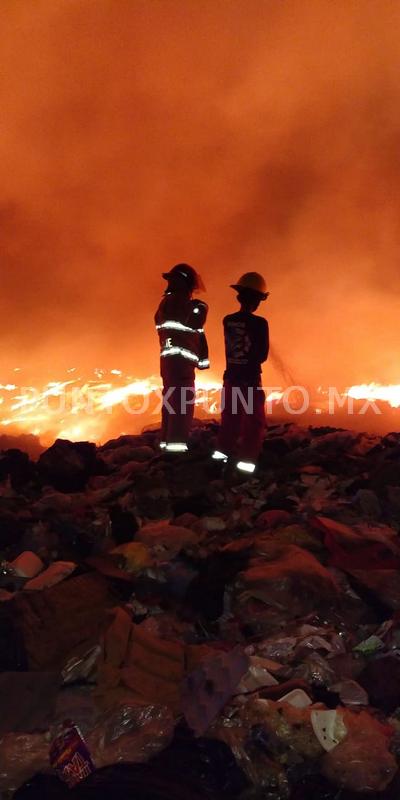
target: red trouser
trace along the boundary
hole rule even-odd
[[[223,385],[222,398],[221,425],[218,449],[229,456],[233,456],[239,461],[255,463],[261,450],[265,428],[265,394],[261,387],[251,386],[235,386],[226,380]]]

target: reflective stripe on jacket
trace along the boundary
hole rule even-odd
[[[204,331],[204,326],[209,308],[204,302],[187,298],[177,293],[167,293],[162,300],[155,316],[155,321],[160,343],[160,354],[162,359],[172,358],[183,359],[202,369],[209,367],[208,352],[208,346]]]

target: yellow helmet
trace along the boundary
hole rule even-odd
[[[270,292],[267,292],[266,283],[262,275],[256,272],[248,272],[241,276],[236,284],[232,284],[231,287],[238,291],[241,289],[249,289],[262,296],[262,299],[266,300]]]

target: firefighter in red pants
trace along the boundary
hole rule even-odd
[[[155,315],[155,321],[160,343],[160,367],[163,384],[162,426],[160,447],[167,452],[184,452],[188,450],[187,444],[194,413],[195,389],[195,368],[204,369],[209,368],[208,348],[204,327],[208,311],[207,304],[192,297],[194,292],[205,290],[200,277],[192,267],[186,264],[177,264],[167,273],[163,273],[163,277],[167,282],[167,289]]]
[[[245,273],[233,287],[237,292],[237,298],[240,304],[240,311],[226,316],[223,321],[225,341],[226,365],[222,397],[221,427],[218,448],[213,454],[214,460],[231,461],[241,473],[253,473],[261,449],[265,426],[265,395],[261,386],[261,364],[267,360],[269,348],[269,332],[268,323],[265,318],[254,314],[262,300],[266,300],[269,294],[262,276],[255,272]]]

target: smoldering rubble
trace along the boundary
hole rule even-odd
[[[291,424],[271,426],[266,434],[259,469],[255,477],[240,483],[220,473],[221,467],[210,460],[219,425],[210,421],[194,427],[189,456],[159,457],[157,429],[109,441],[103,446],[58,440],[35,461],[17,449],[3,451],[0,460],[1,497],[0,716],[0,786],[4,795],[18,798],[91,796],[92,791],[151,798],[268,798],[272,800],[372,797],[395,798],[399,793],[400,723],[400,466],[400,434],[370,435],[332,428],[304,428]]]

